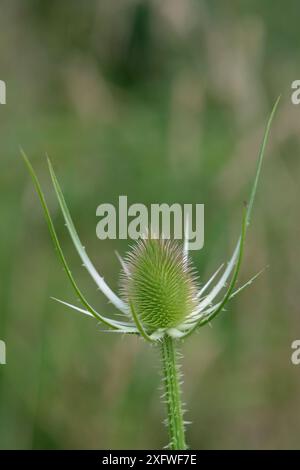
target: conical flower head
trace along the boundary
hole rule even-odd
[[[174,240],[168,240],[150,238],[139,241],[125,259],[124,270],[122,277],[122,286],[126,301],[131,304],[139,320],[150,333],[160,329],[174,328],[181,324],[188,315],[192,313],[196,306],[196,280],[190,264],[181,247]]]

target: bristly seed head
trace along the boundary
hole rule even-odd
[[[132,304],[139,319],[150,333],[160,329],[176,328],[194,310],[197,304],[196,299],[197,288],[196,277],[189,261],[184,257],[182,248],[173,240],[148,238],[139,241],[125,259],[126,269],[122,274],[121,281],[122,291],[126,301]]]

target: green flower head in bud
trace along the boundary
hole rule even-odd
[[[189,260],[185,257],[179,244],[172,240],[149,238],[139,241],[124,260],[125,266],[122,276],[121,284],[125,299],[135,311],[141,322],[150,333],[159,330],[175,328],[183,322],[185,318],[193,312],[197,305],[197,292],[196,279]]]

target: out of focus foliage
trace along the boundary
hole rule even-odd
[[[75,254],[62,221],[46,172],[45,153],[51,155],[84,244],[112,287],[118,288],[119,266],[113,250],[125,252],[128,244],[123,241],[99,241],[96,237],[96,207],[103,202],[117,202],[118,196],[125,193],[131,202],[200,202],[205,204],[205,248],[192,256],[204,279],[230,254],[238,235],[243,200],[247,197],[264,123],[279,92],[283,94],[264,167],[240,281],[244,281],[264,266],[270,266],[259,280],[232,302],[229,310],[210,327],[206,327],[184,344],[185,396],[193,423],[188,429],[188,439],[193,448],[297,448],[300,431],[300,369],[290,363],[290,343],[300,335],[299,300],[299,110],[290,103],[290,84],[299,77],[299,2],[224,2],[192,0],[131,0],[113,1],[4,0],[1,5],[0,26],[1,79],[7,82],[7,105],[0,107],[0,277],[0,336],[7,344],[7,366],[0,366],[0,448],[159,448],[167,442],[159,396],[158,357],[155,351],[136,339],[100,334],[95,322],[76,315],[51,301],[51,294],[74,302],[74,297],[57,260],[33,188],[19,156],[19,144],[31,158],[42,179],[58,230],[77,279],[95,305],[105,313],[112,310],[88,279]]]

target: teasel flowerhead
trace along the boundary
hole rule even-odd
[[[94,318],[114,332],[138,335],[151,342],[157,342],[166,335],[179,339],[186,338],[199,328],[212,321],[225,307],[230,299],[251,283],[260,273],[256,274],[245,284],[235,290],[243,254],[246,230],[249,223],[256,192],[267,140],[272,120],[279,101],[279,98],[274,106],[266,127],[258,158],[257,168],[248,204],[244,208],[240,235],[229,262],[220,266],[207,282],[198,287],[197,277],[191,265],[188,248],[189,236],[186,223],[184,232],[185,238],[182,246],[175,241],[158,239],[151,236],[137,242],[131,251],[123,259],[118,255],[122,267],[121,284],[121,295],[116,294],[109,286],[96,269],[80,240],[50,160],[48,162],[51,178],[68,231],[84,266],[101,292],[123,317],[122,320],[99,313],[88,301],[80,289],[69,267],[61,246],[42,190],[34,169],[23,151],[21,153],[32,178],[41,203],[50,233],[60,260],[72,286],[83,308],[61,300],[56,300],[74,310]]]
[[[124,299],[145,328],[150,334],[176,329],[195,309],[197,305],[197,280],[196,273],[191,264],[191,260],[185,255],[179,243],[174,240],[168,240],[151,235],[142,239],[136,243],[124,259],[124,266],[121,278],[121,289]]]

